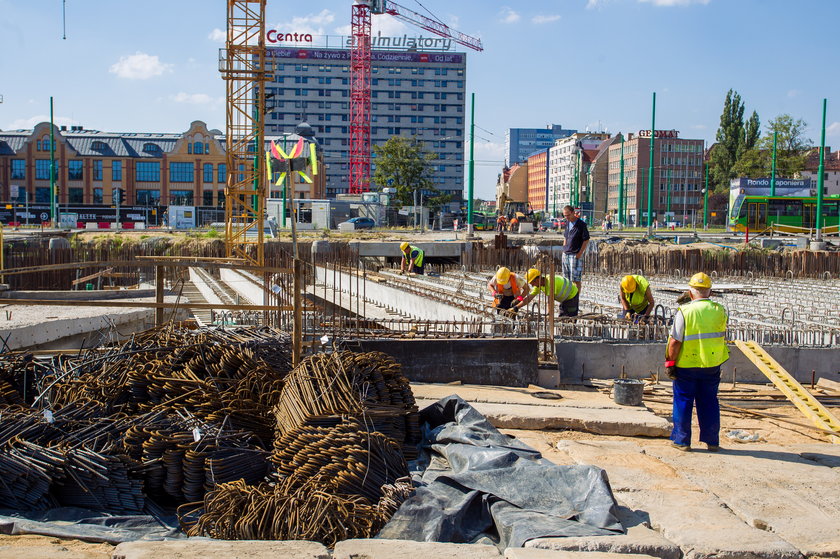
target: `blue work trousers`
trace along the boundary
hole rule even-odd
[[[691,440],[691,428],[692,412],[695,405],[700,429],[700,441],[713,446],[719,446],[720,410],[717,395],[720,379],[720,366],[707,368],[676,368],[677,379],[673,380],[673,427],[671,439],[676,444],[690,446]]]

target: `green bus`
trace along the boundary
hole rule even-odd
[[[729,225],[731,230],[743,232],[747,230],[758,232],[770,227],[783,232],[802,232],[816,227],[816,216],[817,200],[816,196],[807,197],[787,196],[758,196],[739,194],[730,206]],[[840,195],[825,195],[823,199],[823,225],[825,233],[836,233],[840,224]]]

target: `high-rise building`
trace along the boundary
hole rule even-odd
[[[405,51],[373,49],[371,55],[371,145],[382,145],[392,136],[414,137],[425,143],[425,148],[439,156],[432,162],[434,186],[443,193],[450,194],[458,206],[463,199],[464,173],[466,54],[422,49],[417,45]],[[315,128],[316,139],[324,151],[326,164],[326,196],[330,198],[349,191],[349,152],[350,50],[334,48],[291,48],[271,47],[267,49],[270,81],[267,87],[266,133],[290,132],[303,118]],[[371,178],[375,170],[375,156],[371,165]]]
[[[654,142],[654,169],[652,214],[654,219],[663,222],[667,212],[678,222],[685,223],[703,203],[703,183],[704,141],[700,139],[681,139],[677,130],[656,130]],[[628,133],[623,143],[626,222],[623,215],[616,219],[629,225],[647,226],[647,199],[650,162],[650,130],[640,130],[638,134]],[[618,212],[619,186],[621,180],[621,164],[622,142],[618,141],[609,146],[608,211]]]
[[[547,208],[548,160],[548,148],[538,151],[532,154],[527,158],[528,178],[528,201],[532,210],[537,211],[545,211]]]
[[[524,161],[529,155],[542,149],[552,147],[557,139],[566,138],[577,132],[577,130],[565,129],[560,125],[551,125],[544,128],[511,128],[506,132],[505,143],[506,163],[510,165]]]
[[[568,205],[579,207],[585,202],[590,203],[592,199],[588,185],[589,169],[598,154],[602,142],[610,138],[610,133],[575,133],[568,137],[556,140],[554,145],[549,149],[548,162],[548,189],[547,208],[554,217],[561,215],[563,206]]]

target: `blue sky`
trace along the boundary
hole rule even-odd
[[[552,123],[582,130],[634,131],[650,127],[651,92],[657,91],[657,129],[679,129],[682,137],[713,141],[726,92],[730,87],[741,93],[749,113],[756,109],[763,123],[784,112],[807,121],[809,137],[818,144],[822,97],[829,98],[827,144],[840,145],[840,97],[830,98],[838,90],[836,25],[840,11],[838,0],[566,0],[521,2],[489,0],[421,0],[400,0],[399,4],[425,15],[425,7],[446,23],[483,41],[485,52],[468,54],[467,91],[476,93],[476,122],[481,128],[476,144],[476,196],[490,198],[503,161],[504,132],[509,127],[541,127]],[[224,131],[224,84],[218,71],[218,51],[223,44],[227,3],[220,1],[181,0],[130,2],[107,0],[66,0],[66,40],[62,39],[62,0],[0,0],[0,129],[29,128],[49,117],[49,96],[55,96],[55,122],[106,131],[183,132],[194,119]],[[268,27],[288,32],[339,35],[349,32],[350,0],[268,1]],[[420,34],[389,16],[376,16],[373,27],[384,35]]]

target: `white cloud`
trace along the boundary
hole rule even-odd
[[[561,19],[561,15],[537,15],[532,18],[532,23],[536,24],[540,24],[551,23],[557,21]]]
[[[305,16],[299,16],[293,17],[290,22],[287,20],[268,27],[287,33],[322,35],[326,34],[325,26],[331,24],[335,21],[335,15],[329,9],[324,9],[316,14],[309,14]]]
[[[587,2],[586,9],[592,9],[597,8],[601,0],[588,0]]]
[[[215,42],[226,42],[226,31],[216,28],[214,28],[208,36],[208,39]]]
[[[49,122],[50,119],[48,114],[40,114],[28,118],[15,120],[3,128],[4,130],[33,129],[38,124],[42,122]],[[67,117],[54,117],[54,124],[57,126],[67,126],[76,125],[80,123]]]
[[[196,105],[209,104],[220,100],[209,95],[201,93],[194,93],[192,94],[184,92],[180,92],[169,96],[169,100],[179,103],[194,104]]]
[[[833,122],[829,126],[828,125],[826,130],[827,134],[832,136],[836,136],[840,135],[840,122]]]
[[[503,7],[499,13],[500,23],[514,23],[518,21],[521,16],[516,12],[508,7]]]
[[[691,126],[692,129],[701,130],[705,130],[709,127],[707,125],[703,124],[696,124]]]
[[[391,16],[386,17],[378,16],[372,20],[372,34],[376,35],[380,34],[384,36],[400,36],[404,34],[415,35],[415,36],[423,32],[417,28],[410,28],[402,22]]]
[[[121,78],[130,79],[148,79],[172,71],[173,65],[161,62],[158,56],[150,55],[138,52],[133,55],[125,56],[120,57],[119,61],[111,66],[109,71]]]
[[[639,2],[644,2],[653,4],[655,6],[666,7],[683,6],[687,6],[693,4],[700,4],[704,5],[708,4],[711,0],[639,0]]]

